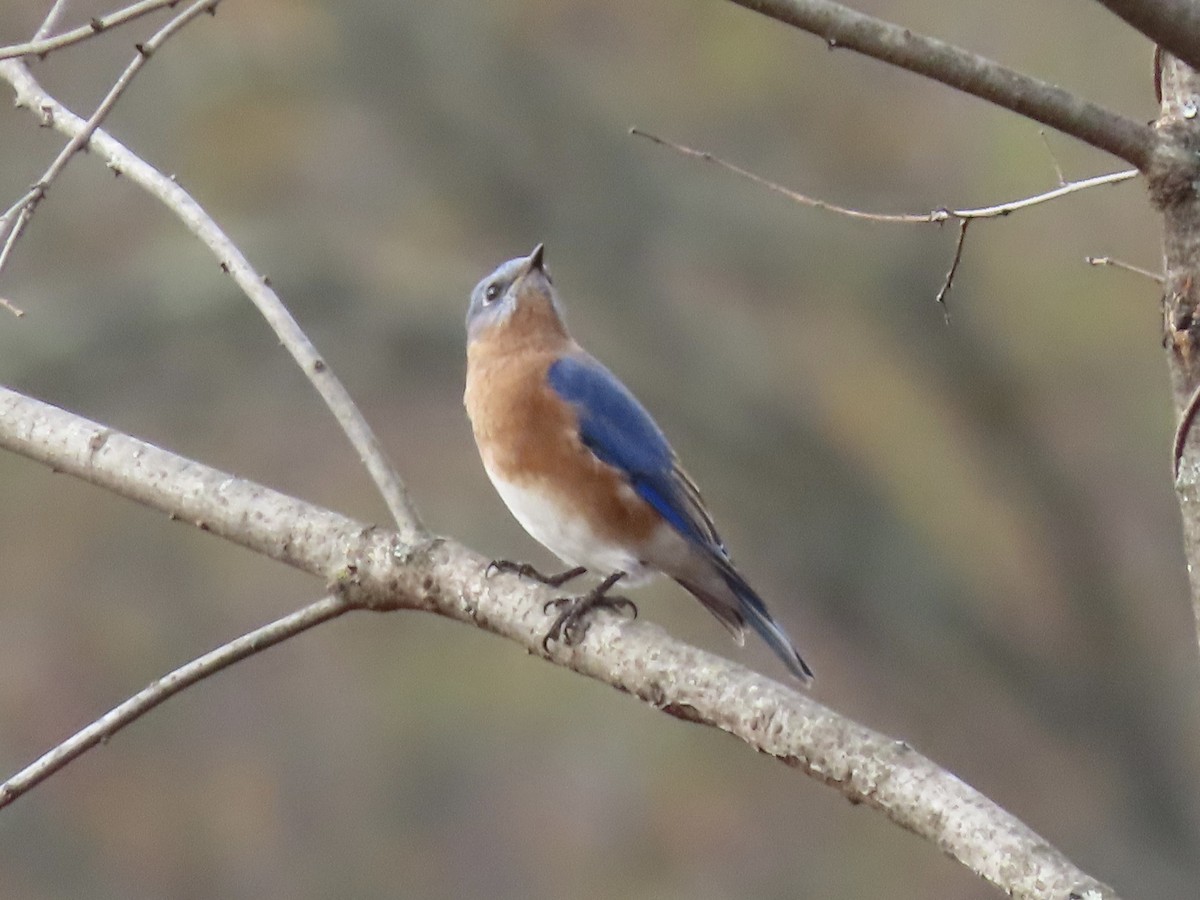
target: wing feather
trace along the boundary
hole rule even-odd
[[[650,415],[626,387],[603,365],[585,353],[561,357],[549,367],[547,376],[550,386],[578,411],[581,440],[598,458],[622,472],[636,493],[662,515],[668,523],[687,538],[720,557],[725,557],[725,548],[696,485],[682,468],[661,430]]]

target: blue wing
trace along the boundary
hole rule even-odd
[[[600,459],[624,473],[634,490],[682,534],[720,557],[725,557],[725,549],[695,486],[682,469],[664,435],[649,414],[626,387],[599,362],[588,356],[566,356],[555,361],[548,370],[548,382],[554,391],[578,410],[581,441]]]
[[[724,587],[715,589],[681,577],[675,579],[702,602],[739,640],[747,620],[801,681],[810,681],[813,674],[756,593],[734,568],[695,485],[681,468],[667,440],[649,414],[623,384],[599,362],[584,354],[561,357],[548,368],[548,383],[559,396],[574,406],[578,414],[581,440],[600,460],[622,471],[637,494],[659,512],[667,522],[696,546],[714,567]]]

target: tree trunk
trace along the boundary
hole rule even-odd
[[[1175,485],[1182,515],[1184,545],[1197,627],[1197,638],[1200,643],[1200,437],[1193,421],[1197,403],[1193,399],[1200,387],[1200,318],[1196,315],[1200,299],[1200,74],[1183,63],[1163,52],[1159,77],[1162,106],[1161,117],[1156,125],[1164,141],[1147,172],[1152,198],[1164,215],[1164,339],[1177,414],[1185,432]]]

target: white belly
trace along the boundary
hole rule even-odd
[[[532,537],[569,565],[586,567],[592,573],[603,577],[619,571],[627,574],[621,585],[638,584],[658,573],[643,564],[634,551],[599,537],[586,520],[574,514],[551,493],[500,479],[485,465],[492,483],[512,514]]]

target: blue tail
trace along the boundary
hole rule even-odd
[[[761,599],[727,559],[713,553],[712,560],[733,597],[721,598],[686,581],[677,579],[688,590],[692,593],[740,639],[741,625],[747,622],[784,663],[792,674],[806,685],[813,681],[813,672],[801,657],[786,633],[774,620]]]

